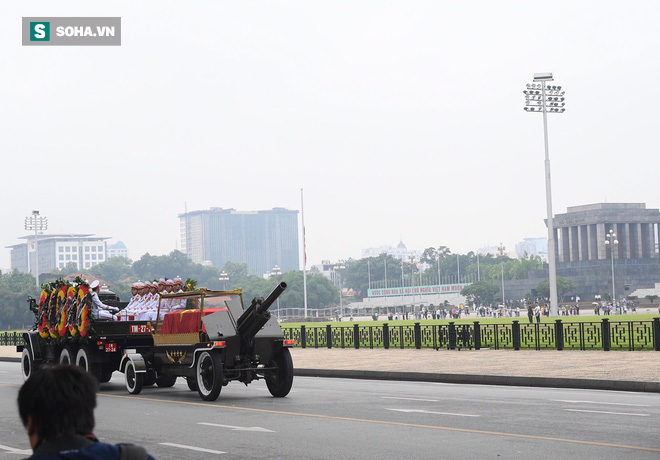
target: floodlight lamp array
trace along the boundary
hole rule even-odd
[[[545,113],[563,113],[565,110],[565,100],[564,96],[565,92],[561,90],[561,86],[551,85],[547,85],[544,92],[544,85],[540,83],[531,83],[526,85],[527,89],[522,92],[525,94],[525,105],[524,110],[528,112],[543,112],[545,107]]]

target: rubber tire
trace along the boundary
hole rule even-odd
[[[190,390],[191,391],[198,391],[198,388],[196,379],[193,377],[186,377],[185,379],[188,387]]]
[[[142,391],[144,378],[144,373],[138,373],[135,371],[135,367],[132,361],[129,360],[126,365],[124,370],[125,378],[125,385],[127,390],[129,394],[137,395]]]
[[[196,365],[196,376],[197,390],[200,397],[206,401],[215,401],[218,397],[222,388],[223,376],[222,361],[218,352],[202,351],[198,357]]]
[[[291,389],[293,382],[293,363],[290,352],[288,348],[282,348],[272,363],[278,368],[275,374],[266,375],[265,379],[268,389],[273,397],[283,397],[287,396]]]
[[[160,388],[168,388],[173,387],[176,382],[177,378],[177,376],[167,375],[163,375],[156,377],[156,385]]]
[[[151,371],[147,371],[144,375],[143,381],[143,385],[146,386],[151,386],[155,384],[156,384],[156,376],[155,372]]]
[[[99,383],[106,383],[110,381],[112,377],[113,373],[113,371],[109,371],[107,372],[101,372],[99,379]]]
[[[68,364],[70,365],[76,363],[76,355],[74,349],[70,346],[67,345],[62,349],[58,358],[59,364]]]
[[[36,369],[39,366],[35,366],[35,363],[33,359],[31,351],[29,347],[25,346],[23,349],[21,357],[21,371],[24,381],[28,379]]]
[[[77,351],[75,359],[75,364],[94,376],[100,383],[101,380],[101,370],[99,365],[92,362],[90,358],[91,353],[87,346],[83,346]]]

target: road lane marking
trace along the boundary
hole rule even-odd
[[[660,448],[609,443],[543,436],[481,430],[461,428],[427,425],[368,419],[361,419],[348,417],[303,413],[244,407],[220,405],[202,402],[180,401],[136,396],[99,393],[98,396],[139,401],[187,405],[192,406],[260,413],[264,413],[331,420],[346,421],[364,423],[371,423],[381,425],[419,428],[443,431],[459,432],[517,438],[539,440],[543,440],[593,446],[628,449],[655,452],[660,452]]]
[[[1,445],[0,443],[0,449],[7,451],[11,454],[28,455],[32,455],[33,452],[32,449],[27,449],[27,450],[15,448],[9,446]]]
[[[448,415],[452,416],[471,417],[480,417],[480,415],[468,414],[451,413],[443,412],[439,412],[423,410],[409,409],[403,409],[385,408],[388,410],[401,412],[408,413],[423,413],[427,414]]]
[[[161,445],[172,447],[176,447],[178,448],[196,451],[219,455],[227,453],[227,452],[220,451],[203,448],[194,446],[190,446],[172,443],[158,443]]]
[[[405,400],[415,401],[426,402],[440,402],[440,400],[428,399],[409,398],[403,397],[390,397],[384,396],[383,399]]]
[[[646,417],[650,415],[650,414],[625,413],[617,412],[603,411],[591,410],[569,409],[563,409],[566,411],[577,412],[596,413],[601,414],[616,415],[635,416]]]
[[[196,424],[201,425],[212,426],[217,427],[228,428],[235,431],[243,431],[264,432],[275,433],[275,431],[260,427],[243,427],[219,424],[203,422],[199,422]]]
[[[612,405],[624,406],[643,407],[650,407],[650,405],[638,404],[621,403],[607,402],[594,401],[572,400],[549,400],[551,401],[567,403],[586,404]]]

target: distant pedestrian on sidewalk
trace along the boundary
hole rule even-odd
[[[534,315],[536,318],[536,322],[539,323],[540,323],[541,313],[541,308],[538,303],[539,302],[535,302]]]
[[[529,323],[531,323],[533,322],[534,310],[532,305],[530,302],[527,307],[527,314],[529,319]]]

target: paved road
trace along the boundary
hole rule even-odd
[[[312,458],[316,459],[359,458],[416,458],[544,458],[656,459],[660,457],[660,444],[656,428],[660,420],[660,394],[582,390],[334,379],[296,378],[291,394],[285,399],[272,398],[261,381],[246,387],[235,382],[225,387],[218,402],[205,403],[181,381],[171,389],[146,388],[140,396],[129,396],[123,387],[122,374],[116,373],[111,383],[102,385],[97,412],[97,436],[111,442],[130,441],[145,445],[158,459],[199,458]],[[21,458],[8,449],[28,449],[27,438],[16,414],[15,399],[21,381],[17,363],[0,362],[0,458]]]

